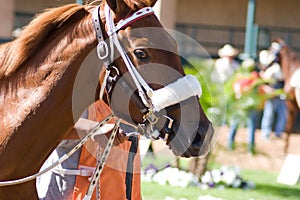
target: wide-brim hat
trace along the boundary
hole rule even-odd
[[[221,57],[227,57],[225,56],[232,57],[237,56],[239,52],[238,50],[229,44],[225,44],[220,50],[219,48],[218,55]]]

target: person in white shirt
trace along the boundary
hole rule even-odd
[[[287,108],[285,100],[285,95],[277,95],[267,100],[264,105],[264,109],[261,124],[262,137],[265,139],[269,139],[273,126],[275,119],[275,123],[274,132],[276,137],[280,138],[285,129],[287,118]],[[262,50],[259,55],[259,60],[261,71],[260,75],[268,84],[263,87],[264,92],[270,94],[274,93],[274,91],[279,89],[283,89],[285,83],[282,71],[281,72],[281,67],[277,61],[275,55],[267,50]],[[278,116],[275,118],[276,114]]]
[[[220,78],[223,83],[229,79],[240,66],[239,62],[235,60],[235,58],[238,54],[239,53],[237,49],[235,49],[232,45],[228,44],[225,44],[220,50],[219,48],[218,54],[220,58],[216,60],[215,65],[215,67],[220,76]]]

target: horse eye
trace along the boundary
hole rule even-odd
[[[147,59],[148,57],[147,53],[143,50],[141,49],[136,49],[138,50],[134,50],[134,53],[137,58],[142,59]]]

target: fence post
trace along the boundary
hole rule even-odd
[[[245,44],[244,49],[244,53],[249,57],[256,57],[256,54],[255,49],[253,49],[254,44],[256,39],[253,37],[256,35],[257,37],[257,33],[255,35],[255,30],[257,31],[257,27],[256,29],[254,24],[255,14],[255,0],[249,0],[248,3],[247,19],[246,24]]]

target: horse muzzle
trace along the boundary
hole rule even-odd
[[[177,133],[173,132],[168,134],[167,144],[174,154],[174,155],[184,157],[192,157],[205,156],[211,149],[212,140],[214,132],[214,128],[210,122],[207,128],[199,127],[195,132],[191,132],[181,133],[177,131]]]

